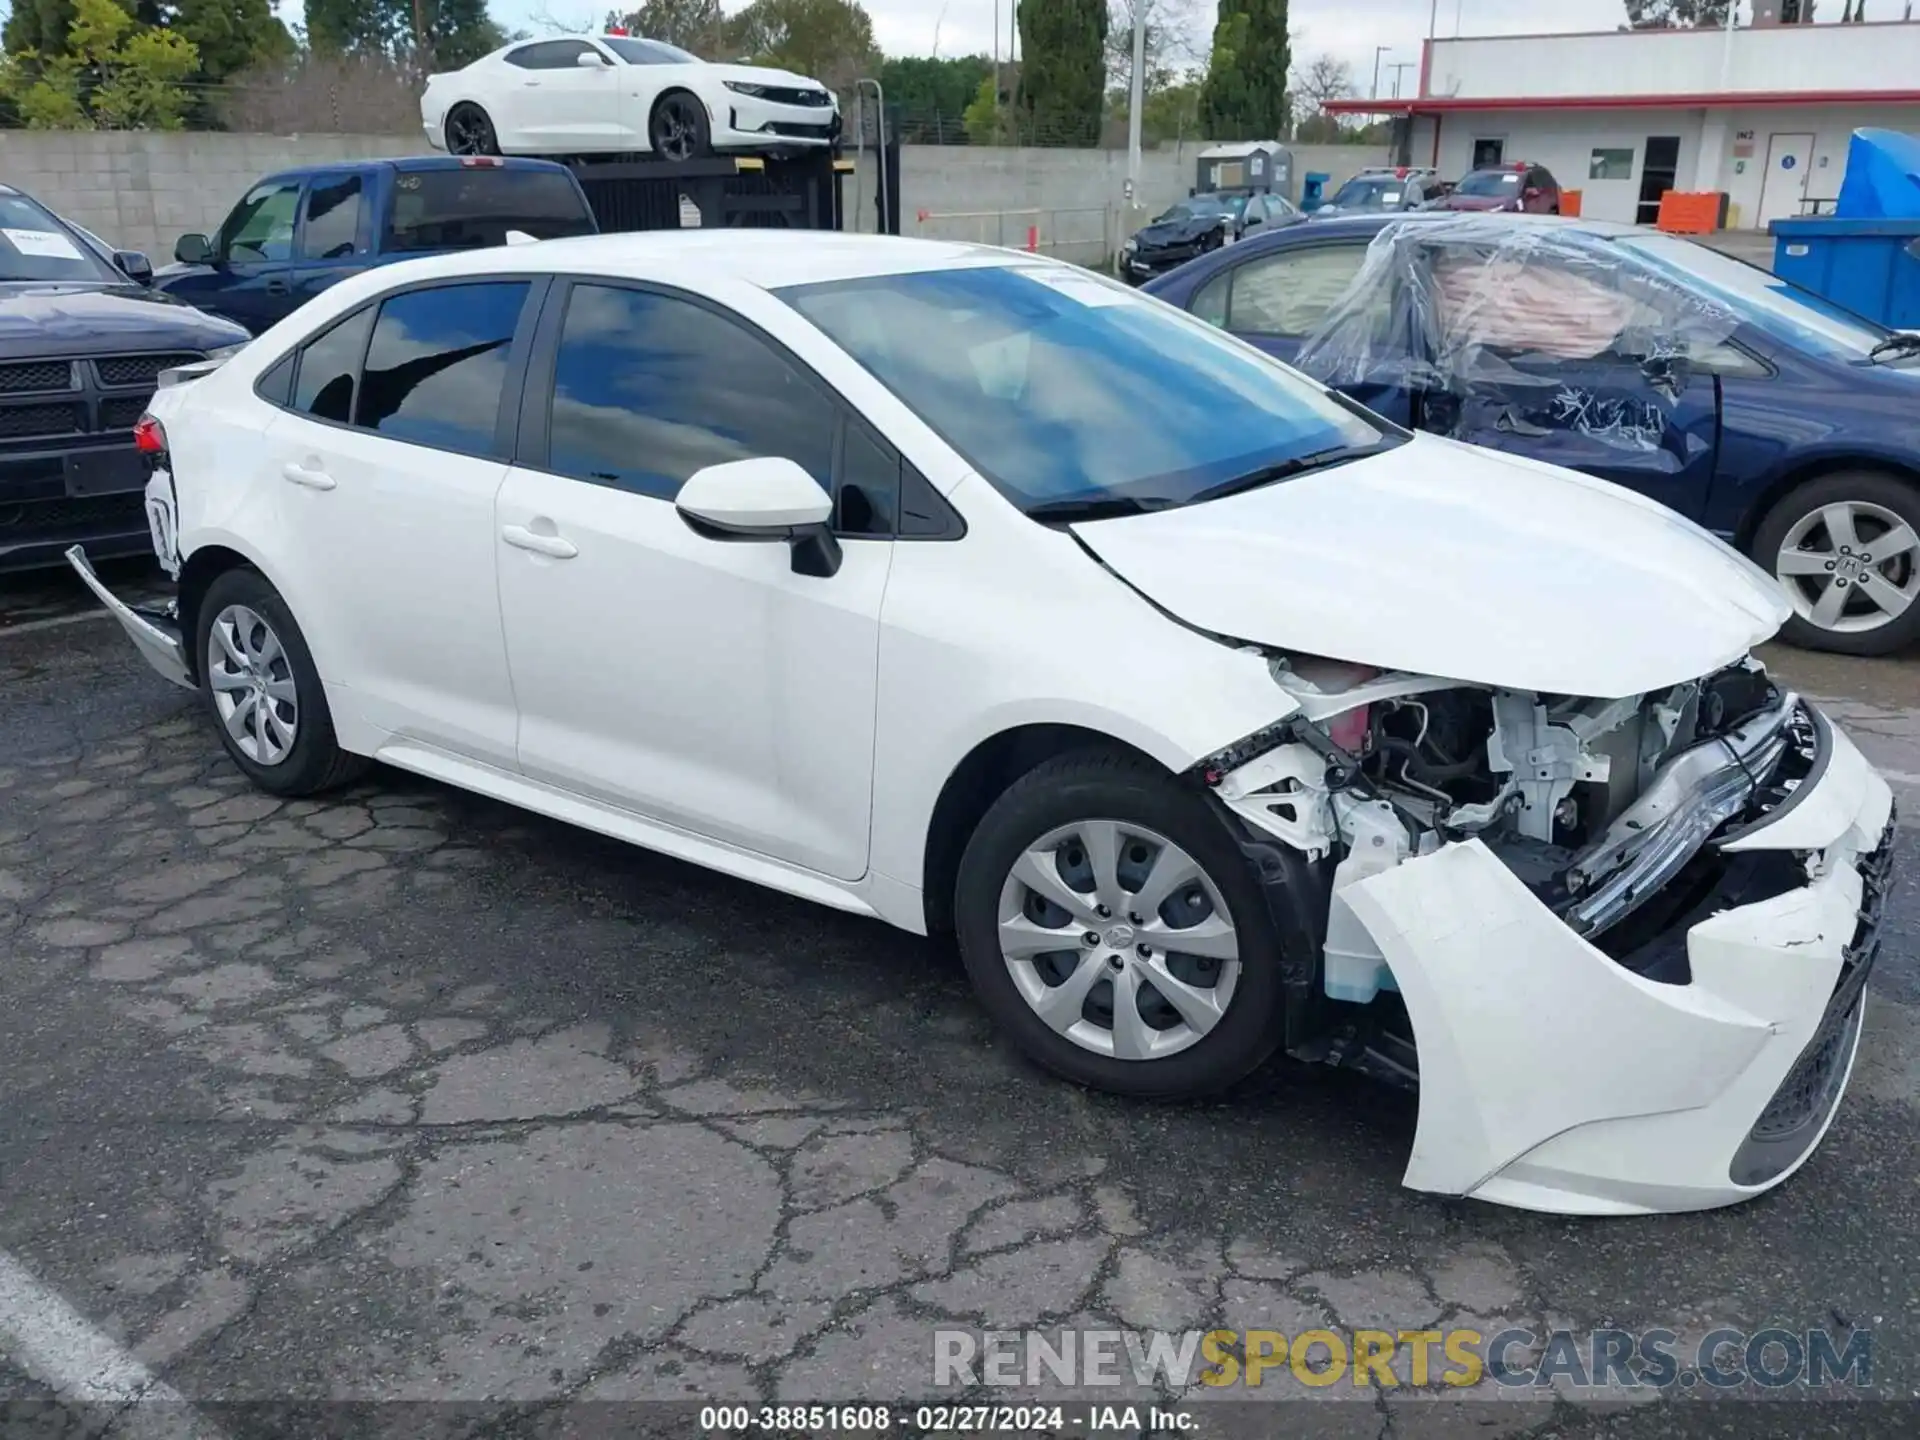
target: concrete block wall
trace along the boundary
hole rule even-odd
[[[253,180],[278,169],[335,160],[417,154],[427,148],[418,136],[377,137],[323,134],[293,136],[217,133],[0,131],[0,182],[13,185],[117,247],[145,251],[159,264],[170,260],[176,237],[188,231],[212,232]],[[1092,260],[1125,218],[1120,212],[1127,164],[1123,151],[909,146],[901,161],[904,232],[1022,244],[1029,222],[1040,225],[1044,246],[1068,258]],[[1185,195],[1192,183],[1199,143],[1145,152],[1139,206],[1154,213]],[[1359,146],[1296,147],[1296,175],[1325,170],[1337,184],[1365,165],[1384,163],[1384,152]],[[869,207],[874,180],[870,169],[865,179]]]

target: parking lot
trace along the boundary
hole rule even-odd
[[[1798,1178],[1755,1204],[1696,1216],[1592,1222],[1525,1214],[1401,1189],[1414,1105],[1348,1075],[1277,1063],[1220,1103],[1167,1107],[1092,1095],[1032,1072],[993,1037],[953,958],[928,944],[390,771],[326,801],[282,803],[246,788],[182,693],[156,679],[63,576],[0,583],[0,1351],[60,1369],[106,1353],[194,1404],[162,1412],[188,1435],[292,1433],[287,1403],[424,1402],[325,1412],[327,1433],[695,1433],[695,1413],[558,1402],[916,1399],[932,1395],[931,1335],[938,1327],[1575,1328],[1871,1331],[1870,1383],[1811,1404],[1599,1389],[1269,1384],[1255,1400],[1106,1391],[1099,1401],[1185,1401],[1203,1433],[1383,1435],[1908,1435],[1920,1385],[1916,1103],[1920,1098],[1920,1001],[1910,877],[1899,890],[1854,1086],[1829,1139]],[[1920,816],[1920,664],[1829,660],[1785,651],[1773,663],[1844,722]],[[0,1376],[21,1433],[83,1433],[115,1412],[43,1406],[48,1390],[9,1361]],[[126,594],[161,585],[138,566],[111,576]]]

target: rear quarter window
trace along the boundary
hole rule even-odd
[[[465,167],[404,172],[397,176],[384,247],[390,254],[504,245],[508,231],[521,231],[539,240],[595,233],[596,226],[583,196],[570,175],[546,171]]]

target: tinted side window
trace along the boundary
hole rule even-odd
[[[553,69],[571,67],[576,63],[576,57],[590,47],[579,41],[563,40],[531,44],[511,52],[505,57],[508,63],[524,69]]]
[[[891,536],[896,530],[901,468],[900,456],[860,423],[849,418],[845,423],[835,502],[834,530],[845,536]]]
[[[296,206],[300,190],[300,181],[264,182],[245,196],[223,224],[218,249],[228,260],[245,263],[291,259]]]
[[[318,419],[349,424],[361,365],[374,312],[370,306],[344,319],[305,346],[300,355],[292,399],[292,408]]]
[[[362,392],[353,423],[399,440],[471,454],[493,454],[501,396],[511,344],[529,288],[526,282],[487,282],[436,287],[394,295],[381,304],[367,356]]]
[[[310,189],[305,206],[305,222],[301,245],[302,256],[312,259],[332,259],[352,255],[357,247],[362,201],[362,177],[357,174],[316,180]]]
[[[549,431],[549,470],[669,500],[692,473],[706,466],[750,457],[779,456],[795,460],[825,487],[830,484],[834,409],[820,388],[762,338],[738,324],[685,299],[584,283],[571,289],[556,359]]]

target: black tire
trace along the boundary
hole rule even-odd
[[[453,155],[496,156],[501,153],[496,130],[485,111],[471,102],[460,102],[448,113],[444,126],[448,152]]]
[[[211,583],[198,609],[195,641],[202,702],[217,734],[232,760],[258,788],[285,797],[307,796],[343,785],[361,776],[372,765],[368,759],[345,752],[338,745],[324,690],[303,634],[277,591],[256,570],[240,567],[223,573]],[[224,612],[237,605],[251,611],[269,626],[285,660],[272,671],[292,681],[296,703],[294,737],[283,758],[268,764],[245,753],[223,718],[215,684],[215,627]],[[248,726],[257,732],[259,720]]]
[[[712,153],[710,128],[705,106],[695,95],[683,90],[674,90],[663,94],[655,103],[648,125],[648,138],[654,158],[676,163],[684,163],[707,157]]]
[[[1824,588],[1819,581],[1779,576],[1779,557],[1783,546],[1800,521],[1835,504],[1867,506],[1892,515],[1920,535],[1920,490],[1908,481],[1880,471],[1844,471],[1821,476],[1797,486],[1771,508],[1754,534],[1750,552],[1759,565],[1799,596],[1813,602]],[[1920,602],[1915,602],[1901,614],[1870,629],[1840,630],[1819,626],[1797,609],[1781,631],[1781,639],[1802,648],[1858,656],[1879,656],[1904,650],[1920,639]],[[1915,565],[1920,565],[1920,550],[1873,563],[1882,580],[1909,586]],[[1873,539],[1887,532],[1884,521],[1863,515],[1856,531],[1869,558]],[[1847,618],[1866,613],[1869,608],[1860,598],[1847,601]]]
[[[1023,776],[993,803],[970,838],[959,867],[954,900],[955,927],[961,956],[982,1004],[1021,1050],[1042,1067],[1083,1085],[1132,1096],[1171,1100],[1215,1093],[1243,1079],[1273,1053],[1283,1038],[1284,1003],[1279,942],[1254,870],[1206,799],[1146,760],[1120,752],[1085,750],[1057,757]],[[1022,851],[1058,827],[1097,819],[1145,827],[1181,848],[1202,867],[1225,903],[1239,946],[1240,973],[1224,1013],[1211,1029],[1183,1049],[1162,1058],[1126,1061],[1088,1049],[1052,1029],[1023,997],[1002,954],[998,930],[1002,889]]]

